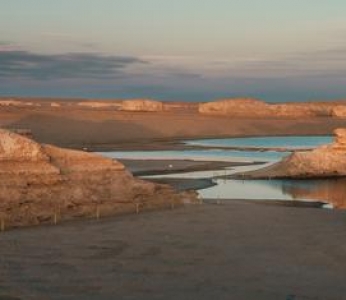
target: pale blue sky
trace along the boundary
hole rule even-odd
[[[340,0],[319,1],[311,0],[111,0],[0,0],[0,95],[18,94],[68,96],[132,97],[141,96],[168,99],[204,100],[227,96],[247,95],[260,97],[271,101],[325,98],[337,98],[346,96],[346,62],[346,1]],[[90,56],[80,56],[84,53]]]

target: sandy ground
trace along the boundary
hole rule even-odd
[[[55,226],[10,231],[0,234],[0,299],[60,299],[86,299],[90,300],[129,299],[197,299],[276,300],[280,299],[311,300],[345,299],[346,295],[346,220],[344,211],[332,211],[319,209],[295,208],[262,205],[238,201],[231,201],[227,204],[215,205],[207,204],[190,206],[174,210],[146,213],[96,221],[76,222]]]
[[[182,160],[164,160],[158,159],[154,160],[148,159],[119,159],[120,162],[124,164],[126,168],[130,170],[134,175],[150,175],[163,174],[178,173],[198,171],[216,170],[238,166],[253,165],[253,163],[239,162],[233,162],[204,161]]]
[[[190,206],[180,209],[119,217],[97,221],[82,221],[53,226],[8,231],[0,233],[0,300],[81,299],[93,300],[126,299],[172,299],[303,300],[333,300],[346,298],[346,220],[344,211],[264,205],[242,201],[231,201],[221,205],[206,204]],[[87,147],[92,150],[133,149],[164,149],[176,145],[176,141],[183,138],[196,138],[262,135],[329,134],[334,128],[346,127],[346,119],[321,118],[301,119],[238,119],[223,117],[202,116],[192,112],[170,113],[131,113],[102,110],[97,111],[66,108],[38,108],[32,109],[0,108],[0,127],[31,129],[36,139],[40,142],[75,148]],[[161,171],[169,166],[170,162],[164,161],[157,168]],[[148,168],[136,164],[137,172],[147,172]],[[175,165],[176,169],[201,167],[202,166]]]
[[[214,137],[263,135],[328,134],[334,129],[340,127],[346,127],[346,119],[326,117],[291,119],[251,119],[209,116],[201,115],[195,112],[157,112],[153,113],[147,112],[126,112],[107,110],[96,110],[80,109],[76,107],[60,108],[55,109],[42,107],[34,108],[0,108],[0,127],[31,129],[35,138],[40,142],[75,148],[88,148],[92,150],[133,149],[159,149],[166,148],[166,142],[172,148],[172,142],[180,139]]]

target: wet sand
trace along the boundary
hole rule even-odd
[[[166,160],[162,159],[118,159],[118,161],[122,162],[134,175],[138,176],[164,174],[189,172],[198,171],[217,170],[221,169],[234,167],[239,166],[244,166],[258,164],[262,163],[255,163],[224,161],[205,161],[183,160],[176,160],[170,159]]]
[[[180,173],[200,171],[205,171],[222,170],[226,168],[230,169],[232,167],[252,165],[261,165],[262,163],[233,162],[231,161],[204,161],[182,160],[163,160],[159,159],[155,160],[127,159],[121,159],[120,161],[136,176],[160,175],[169,174],[177,174],[177,178],[144,178],[147,180],[158,183],[167,184],[180,191],[191,190],[198,190],[207,188],[215,185],[211,178],[201,178],[197,179],[187,178],[178,178]]]
[[[174,210],[146,213],[96,221],[66,223],[62,225],[11,231],[0,234],[0,299],[24,299],[28,300],[49,299],[55,300],[80,299],[96,300],[123,299],[195,299],[276,300],[280,299],[319,300],[345,299],[346,291],[345,279],[346,275],[346,212],[315,209],[271,206],[239,201],[231,201],[221,205],[194,205]]]

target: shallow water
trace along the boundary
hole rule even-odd
[[[222,177],[236,173],[253,169],[260,167],[258,166],[252,166],[236,167],[231,169],[207,171],[192,172],[181,174],[176,174],[149,176],[145,178],[182,178],[191,179],[212,178],[217,185],[197,191],[201,197],[207,199],[238,199],[261,200],[274,200],[318,201],[330,203],[329,208],[346,208],[346,178],[316,179],[294,180],[290,179],[278,180],[241,180],[222,178]]]
[[[258,199],[293,200],[312,200],[332,203],[331,206],[339,208],[346,208],[346,178],[313,180],[238,180],[223,178],[220,177],[248,171],[260,168],[277,161],[291,152],[285,152],[267,151],[263,152],[255,151],[241,151],[222,149],[208,149],[203,150],[160,151],[136,151],[120,152],[102,153],[103,155],[114,158],[141,159],[177,159],[227,161],[235,161],[252,162],[257,161],[268,162],[264,165],[257,165],[236,167],[219,170],[191,172],[165,175],[147,176],[144,178],[212,178],[216,184],[215,186],[199,190],[199,194],[204,198],[227,199],[249,199],[254,200]],[[323,144],[330,143],[332,139],[330,136],[306,136],[302,137],[271,137],[249,138],[215,139],[187,141],[189,145],[204,145],[208,147],[219,146],[246,147],[288,148],[292,149],[299,148],[309,148]]]
[[[188,159],[198,161],[231,161],[244,162],[275,161],[281,159],[281,158],[290,154],[290,152],[286,152],[266,151],[267,152],[251,151],[223,150],[216,149],[210,149],[206,150],[187,150],[145,151],[124,151],[104,152],[100,152],[101,155],[112,158],[121,159],[157,159],[180,160]]]
[[[215,139],[209,139],[191,140],[184,142],[189,145],[212,147],[234,147],[267,148],[285,148],[289,149],[306,148],[313,148],[325,144],[332,143],[332,136],[276,136],[274,137],[259,137],[237,138]]]

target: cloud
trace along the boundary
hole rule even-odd
[[[241,76],[277,77],[278,76],[284,77],[307,76],[341,76],[346,77],[346,48],[340,47],[336,48],[332,48],[324,50],[320,50],[294,53],[276,58],[266,59],[251,59],[238,62],[229,68],[231,70]]]
[[[326,49],[315,50],[303,52],[297,52],[267,56],[254,52],[252,56],[218,58],[179,56],[151,56],[144,57],[145,60],[150,61],[150,64],[137,67],[133,70],[133,74],[147,74],[164,76],[177,74],[179,78],[183,74],[191,74],[190,79],[195,77],[220,79],[227,78],[273,78],[318,77],[342,77],[346,78],[346,47],[331,47],[328,49],[326,45]]]
[[[75,35],[66,33],[56,32],[44,32],[39,35],[41,35],[43,39],[52,41],[55,43],[62,43],[66,45],[75,46],[79,47],[77,49],[85,48],[90,49],[97,49],[99,45],[96,41],[90,41],[88,37],[89,36],[80,36],[77,40]]]
[[[9,41],[0,40],[0,52],[3,51],[19,51],[18,46],[13,43]]]
[[[321,77],[339,77],[346,78],[346,48],[339,47],[316,51],[294,53],[286,55],[268,58],[255,56],[246,58],[235,57],[226,59],[220,58],[216,60],[204,57],[174,56],[147,56],[141,57],[105,55],[93,53],[41,54],[20,50],[9,42],[0,41],[0,79],[28,79],[41,80],[74,79],[118,79],[124,79],[130,82],[139,78],[145,82],[161,83],[165,81],[186,81],[193,85],[196,80],[212,78],[216,79],[239,78],[258,78]],[[84,45],[92,47],[92,43]]]
[[[17,78],[24,78],[40,80],[75,78],[81,79],[90,78],[94,79],[113,78],[126,73],[126,68],[131,65],[136,64],[145,64],[145,61],[135,57],[117,56],[105,56],[93,53],[78,53],[56,54],[39,54],[26,51],[7,50],[1,51],[0,47],[0,78],[4,79]]]

